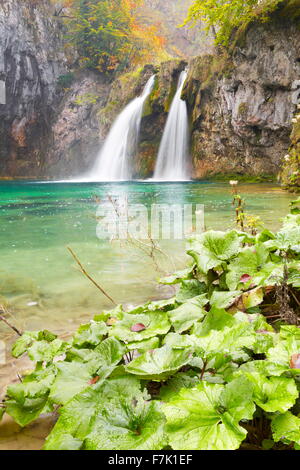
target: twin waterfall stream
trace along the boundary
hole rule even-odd
[[[137,97],[128,104],[116,119],[97,158],[96,162],[89,175],[89,179],[93,181],[128,181],[133,179],[132,160],[137,153],[139,140],[140,128],[144,105],[151,93],[155,82],[155,74],[148,81],[141,95]],[[182,91],[188,74],[184,70],[180,75],[177,90],[172,103],[159,149],[153,180],[158,181],[183,181],[189,179],[188,163],[189,147],[188,116],[186,102],[181,99]]]

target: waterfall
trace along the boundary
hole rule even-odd
[[[95,165],[90,174],[91,181],[124,181],[132,179],[132,174],[131,161],[137,150],[143,107],[146,100],[150,94],[154,85],[155,75],[152,75],[148,81],[141,95],[137,97],[129,103],[117,118],[113,125],[97,158]]]
[[[187,76],[187,72],[183,71],[180,75],[177,90],[172,103],[164,132],[160,146],[153,180],[174,181],[189,180],[188,160],[189,150],[189,141],[188,116],[186,102],[180,98]]]

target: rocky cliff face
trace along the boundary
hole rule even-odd
[[[60,24],[54,18],[55,9],[45,0],[37,2],[26,0],[1,0],[0,5],[0,87],[2,91],[0,98],[0,176],[36,175],[43,164],[45,143],[51,127],[51,117],[55,111],[59,97],[57,89],[57,81],[59,76],[65,74],[67,70],[67,59],[63,50],[61,38],[62,33]]]
[[[237,173],[254,175],[277,174],[282,157],[286,154],[290,142],[291,120],[300,96],[300,33],[298,25],[282,17],[274,17],[272,22],[262,25],[254,25],[247,32],[230,57],[207,57],[195,59],[191,63],[185,93],[190,107],[192,135],[192,155],[195,169],[194,176],[201,177],[217,173]]]

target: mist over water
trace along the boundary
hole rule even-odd
[[[189,154],[189,139],[187,106],[185,101],[181,99],[182,92],[187,76],[187,72],[183,71],[180,75],[177,90],[172,103],[164,132],[160,146],[154,174],[154,180],[169,181],[182,181],[190,179],[188,158]]]
[[[132,179],[132,160],[137,150],[142,115],[145,102],[152,90],[154,84],[155,76],[154,74],[148,81],[141,95],[129,103],[117,118],[111,129],[107,138],[98,156],[94,167],[86,179],[93,181],[127,181]]]

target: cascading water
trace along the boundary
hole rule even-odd
[[[145,102],[152,90],[154,84],[155,76],[154,74],[148,81],[141,95],[128,104],[118,117],[113,125],[97,159],[96,163],[89,176],[94,181],[124,181],[132,179],[131,160],[137,150],[143,107]]]
[[[180,181],[189,180],[188,158],[189,154],[189,140],[188,117],[187,106],[185,101],[181,99],[182,92],[187,76],[187,72],[183,71],[180,75],[177,90],[172,103],[164,132],[160,146],[153,180],[172,181]]]

